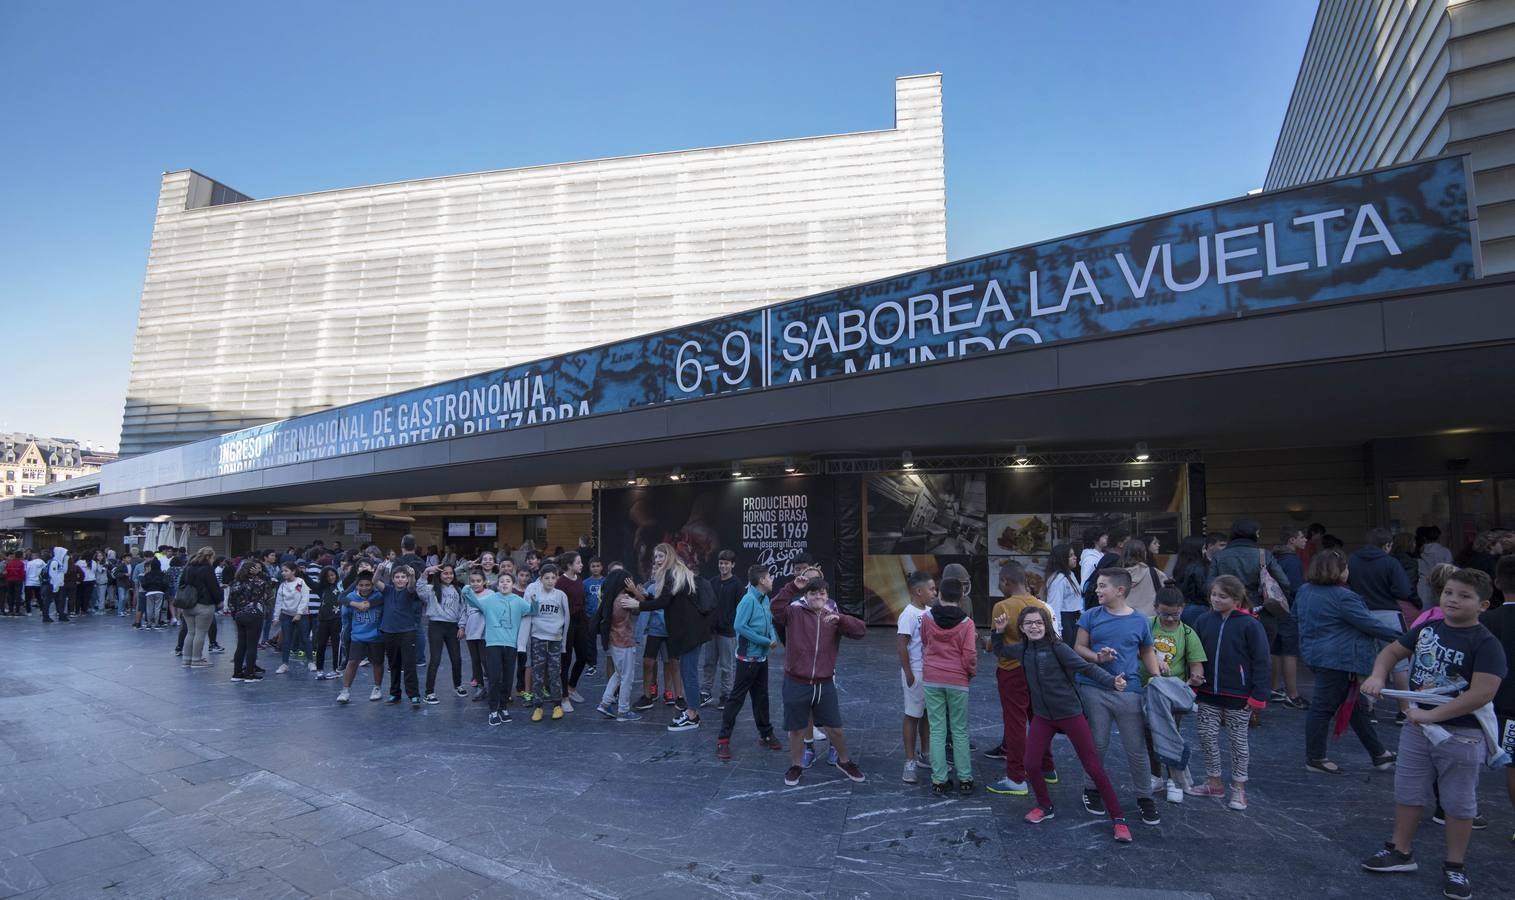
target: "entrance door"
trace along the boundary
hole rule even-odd
[[[227,555],[232,558],[245,558],[254,552],[253,542],[255,534],[254,530],[249,528],[225,528],[227,551]]]

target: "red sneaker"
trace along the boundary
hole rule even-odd
[[[730,740],[724,738],[718,740],[717,748],[716,752],[717,758],[723,761],[728,761],[732,758]]]
[[[1055,817],[1054,812],[1050,809],[1045,809],[1040,807],[1036,807],[1029,811],[1024,817],[1024,821],[1030,824],[1040,824]]]
[[[1115,841],[1123,843],[1131,843],[1133,840],[1132,834],[1128,826],[1123,822],[1118,822],[1114,824],[1113,831]]]
[[[773,751],[781,751],[785,748],[778,740],[775,735],[770,735],[765,738],[759,737],[759,745]]]

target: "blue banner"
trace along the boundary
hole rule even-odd
[[[1270,194],[1261,194],[942,265],[755,310],[240,431],[182,448],[181,478],[206,477],[466,435],[547,424],[559,420],[832,377],[840,377],[1034,345],[1254,314],[1372,294],[1466,281],[1478,277],[1464,161],[1457,157],[1415,163]]]

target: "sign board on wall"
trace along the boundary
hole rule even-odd
[[[682,559],[699,573],[715,577],[718,552],[726,548],[736,552],[736,574],[745,580],[747,568],[755,564],[767,565],[777,580],[792,574],[793,559],[805,552],[825,562],[834,560],[834,498],[830,482],[822,478],[795,476],[769,479],[740,479],[720,482],[599,490],[599,556],[608,564],[618,560],[641,579],[651,573],[653,550],[661,542],[674,546]]]
[[[102,476],[106,492],[246,471],[471,434],[547,424],[561,420],[831,377],[845,377],[1027,346],[1278,310],[1382,292],[1470,280],[1477,275],[1464,159],[1455,157],[1424,161],[1279,192],[1255,195],[921,270],[746,312],[281,421],[107,465]]]

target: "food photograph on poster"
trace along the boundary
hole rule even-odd
[[[1048,553],[1034,555],[993,555],[988,557],[985,575],[988,597],[993,600],[1002,599],[1005,595],[999,588],[999,574],[1002,567],[1008,562],[1016,562],[1022,567],[1028,588],[1035,597],[1044,598],[1045,572],[1048,560]]]
[[[990,553],[995,554],[1045,554],[1050,550],[1052,543],[1051,515],[1041,513],[992,514],[988,517],[990,540]]]

